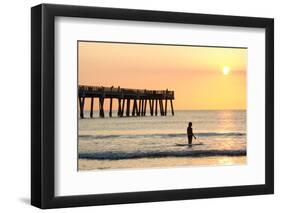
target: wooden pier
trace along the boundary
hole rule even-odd
[[[126,116],[126,117],[133,116],[147,116],[147,108],[149,108],[148,113],[152,116],[157,116],[159,111],[159,115],[163,116],[167,115],[168,102],[170,102],[171,115],[174,115],[173,103],[174,97],[174,91],[164,90],[150,90],[132,89],[116,87],[105,87],[89,86],[81,85],[78,89],[78,96],[80,111],[80,118],[84,118],[84,111],[85,101],[87,98],[90,99],[90,117],[92,118],[94,114],[94,100],[97,99],[99,107],[99,117],[105,117],[104,107],[104,103],[107,98],[109,102],[109,117],[112,117],[113,100],[117,100],[118,105],[117,112],[117,116],[121,117]]]

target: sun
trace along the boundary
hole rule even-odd
[[[224,66],[222,71],[224,75],[228,75],[230,71],[230,68],[228,66]]]

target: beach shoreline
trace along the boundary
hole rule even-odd
[[[96,119],[98,120],[85,119],[79,121],[79,138],[77,154],[78,160],[78,170],[101,170],[147,168],[158,168],[195,166],[230,165],[245,164],[247,155],[246,111],[233,111],[224,110],[220,111],[175,111],[175,116],[166,117],[160,116],[134,117],[118,119]],[[191,120],[194,124],[194,131],[197,139],[193,141],[193,146],[187,146],[186,125]]]
[[[154,158],[128,159],[116,160],[102,160],[82,159],[78,159],[78,171],[97,170],[104,170],[104,169],[108,170],[129,169],[145,169],[166,168],[170,167],[177,168],[175,167],[208,166],[221,166],[242,165],[246,165],[247,161],[247,156],[212,156],[210,157],[176,157]]]

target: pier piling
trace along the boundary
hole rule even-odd
[[[159,115],[158,114],[158,99],[156,99],[155,102],[155,116]]]
[[[90,112],[90,116],[92,119],[93,115],[93,111],[94,103],[94,99],[92,96],[91,101]]]
[[[110,106],[109,111],[109,117],[112,117],[112,104],[113,98],[110,98],[110,104],[109,108]]]
[[[126,116],[128,117],[130,114],[130,100],[128,97],[127,102]]]
[[[174,115],[174,112],[172,100],[170,100],[171,108],[172,115]]]

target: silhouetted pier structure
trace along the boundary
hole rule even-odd
[[[147,107],[149,107],[149,112],[151,116],[158,116],[158,108],[159,110],[159,115],[163,116],[167,116],[167,106],[170,101],[171,114],[174,115],[173,103],[174,97],[174,91],[164,90],[148,90],[134,89],[115,87],[109,87],[87,86],[81,85],[78,89],[78,95],[80,110],[80,118],[84,118],[84,110],[85,102],[86,98],[90,99],[90,116],[92,119],[94,112],[94,99],[98,99],[99,109],[99,117],[105,117],[104,108],[104,103],[107,98],[109,101],[109,117],[112,117],[113,100],[116,99],[118,104],[117,116],[121,117],[126,116],[146,116],[147,111]]]

